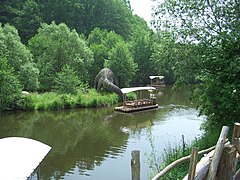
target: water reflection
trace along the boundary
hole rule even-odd
[[[182,97],[183,93],[179,94],[171,94],[171,90],[167,88],[163,92],[162,96],[158,98],[160,108],[152,110],[141,112],[127,114],[118,112],[114,112],[113,107],[109,108],[87,109],[81,109],[62,111],[56,111],[14,112],[1,114],[0,119],[0,138],[12,136],[28,137],[52,146],[52,150],[41,165],[41,179],[89,179],[100,179],[130,179],[130,170],[129,163],[131,150],[136,149],[140,149],[142,153],[151,151],[147,136],[147,127],[151,127],[153,135],[157,138],[161,138],[173,130],[174,126],[170,126],[178,121],[184,125],[184,119],[188,120],[196,117],[196,109],[192,111],[185,107],[186,113],[182,105],[188,106],[192,103],[186,97]],[[142,166],[144,170],[142,175],[143,179],[148,178],[146,161]],[[187,122],[192,128],[193,132],[199,124],[194,122],[191,124]],[[169,104],[181,105],[180,109],[175,106],[169,106]],[[161,151],[162,146],[158,146],[156,150]],[[180,125],[177,126],[180,130]],[[185,131],[187,129],[181,128]]]

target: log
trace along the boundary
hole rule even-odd
[[[132,176],[132,180],[140,180],[140,151],[138,150],[133,150],[131,154],[132,155],[131,164]]]
[[[214,180],[216,179],[216,175],[217,173],[218,167],[222,154],[227,135],[228,135],[229,127],[225,126],[223,126],[222,130],[217,143],[216,148],[214,152],[213,158],[211,163],[210,165],[209,172],[207,178],[207,180]]]
[[[217,174],[216,176],[218,180],[224,180],[233,179],[233,177],[235,173],[235,165],[236,149],[233,145],[229,145],[229,146],[224,147],[222,155],[218,168]]]

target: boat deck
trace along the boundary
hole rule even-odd
[[[116,112],[117,111],[126,112],[132,112],[144,110],[156,108],[158,107],[158,104],[154,104],[152,100],[145,99],[141,99],[141,100],[128,101],[124,102],[124,105],[123,106],[115,107]]]

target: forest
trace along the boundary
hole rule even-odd
[[[101,69],[105,67],[112,69],[120,83],[120,87],[139,86],[149,84],[149,75],[164,75],[166,84],[173,84],[178,87],[190,84],[197,84],[193,90],[193,99],[198,105],[200,113],[208,116],[208,123],[210,127],[239,121],[240,113],[240,53],[240,4],[238,0],[175,1],[169,0],[159,1],[153,11],[152,29],[140,16],[134,15],[129,0],[64,0],[60,1],[52,0],[45,1],[33,0],[22,0],[18,1],[0,0],[0,111],[17,109],[24,99],[21,95],[21,91],[36,92],[40,93],[47,92],[55,92],[59,94],[76,94],[80,87],[93,88],[94,78]]]

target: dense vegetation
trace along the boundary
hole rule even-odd
[[[206,114],[209,120],[207,125],[212,126],[226,124],[239,120],[240,114],[240,107],[238,103],[240,99],[240,32],[240,9],[238,1],[231,0],[227,1],[208,0],[204,1],[175,1],[167,0],[163,2],[159,1],[155,9],[155,20],[153,24],[157,31],[152,31],[143,19],[133,14],[129,1],[119,0],[76,0],[72,1],[66,0],[60,2],[52,0],[48,1],[24,0],[15,2],[4,0],[0,2],[0,59],[1,63],[0,76],[1,85],[0,92],[0,110],[14,109],[22,101],[20,93],[23,89],[32,92],[54,92],[60,94],[76,94],[80,91],[80,87],[92,87],[96,75],[104,66],[112,69],[119,80],[121,87],[148,84],[148,75],[164,75],[166,83],[175,83],[176,86],[193,83],[199,84],[194,92],[194,97],[202,114]]]
[[[204,127],[208,129],[207,133],[211,135],[211,140],[205,143],[209,145],[214,141],[212,135],[217,133],[222,125],[231,125],[239,120],[240,114],[240,6],[239,0],[211,0],[187,1],[175,0],[155,1],[159,4],[154,9],[153,25],[156,31],[152,31],[143,19],[133,14],[128,0],[68,0],[54,1],[24,0],[18,1],[0,0],[0,111],[16,109],[35,110],[63,109],[77,107],[93,107],[111,105],[117,102],[118,98],[115,94],[98,93],[92,89],[95,77],[100,70],[105,67],[111,68],[116,75],[120,83],[120,87],[149,84],[149,75],[165,75],[165,83],[175,83],[176,87],[189,84],[198,84],[193,91],[193,97],[196,102],[201,113],[207,115],[208,119]],[[20,93],[24,90],[32,93],[28,97]],[[165,161],[170,164],[171,157]]]

